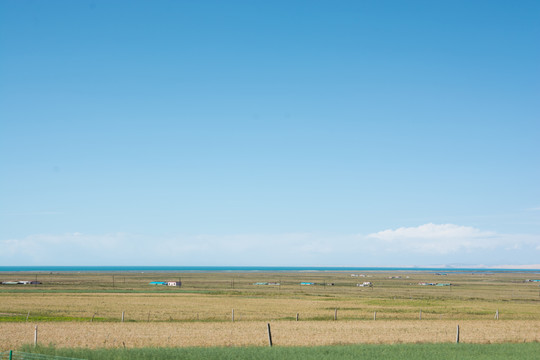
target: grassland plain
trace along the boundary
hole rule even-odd
[[[0,350],[32,342],[34,325],[39,325],[40,344],[82,347],[204,346],[266,345],[266,322],[271,322],[276,343],[283,345],[303,345],[420,342],[452,342],[455,338],[456,325],[461,324],[463,341],[480,343],[540,341],[540,289],[537,284],[524,281],[535,274],[511,273],[450,273],[446,275],[412,271],[408,272],[368,272],[354,276],[347,272],[283,273],[0,273],[0,280],[40,280],[40,285],[0,286]],[[182,288],[149,286],[149,282],[156,280],[182,281]],[[420,282],[453,284],[451,286],[420,286]],[[372,282],[374,287],[357,287],[356,283]],[[253,285],[258,282],[275,282],[281,285]],[[318,285],[301,286],[300,281],[312,282]],[[501,320],[493,320],[497,309]],[[120,323],[122,311],[126,322]],[[298,313],[300,321],[295,322]]]
[[[286,359],[309,359],[313,360],[324,359],[366,359],[375,360],[379,359],[390,360],[413,359],[417,360],[432,359],[489,360],[536,359],[540,350],[540,343],[529,343],[527,344],[493,344],[489,345],[467,344],[415,344],[373,345],[298,347],[242,347],[182,348],[151,348],[129,349],[97,349],[99,350],[48,347],[41,347],[35,348],[27,346],[23,350],[28,352],[88,359],[89,360],[110,360],[183,359],[188,360],[259,359],[263,360]]]

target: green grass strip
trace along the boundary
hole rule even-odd
[[[153,348],[121,349],[77,349],[46,347],[37,347],[25,346],[20,351],[93,360],[133,360],[156,359],[164,360],[171,359],[201,360],[254,359],[268,360],[295,359],[370,359],[398,360],[411,359],[419,360],[444,359],[476,360],[511,359],[538,359],[540,352],[540,343],[507,343],[505,344],[411,344],[377,345],[328,346],[314,347],[231,347],[189,348]]]

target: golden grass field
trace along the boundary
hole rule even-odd
[[[365,277],[352,277],[350,272],[282,273],[130,273],[114,274],[94,273],[14,274],[0,273],[0,280],[33,280],[37,277],[43,284],[37,285],[0,286],[0,351],[33,342],[34,326],[39,325],[39,344],[78,347],[201,346],[267,345],[266,323],[271,322],[275,345],[326,345],[330,344],[448,342],[455,341],[456,326],[460,324],[462,341],[474,343],[540,341],[540,288],[537,283],[525,282],[525,279],[540,277],[530,273],[462,273],[442,275],[426,272],[364,272]],[[176,281],[182,278],[182,288],[157,287],[148,285],[150,281]],[[419,282],[453,283],[450,287],[420,286]],[[257,282],[280,282],[280,286],[252,285]],[[366,289],[355,285],[370,280],[374,286]],[[301,281],[314,282],[321,285],[300,286]],[[123,311],[125,315],[125,323],[119,322]],[[498,309],[499,321],[493,318]]]
[[[349,344],[426,343],[454,342],[456,338],[456,326],[460,324],[460,342],[469,343],[536,342],[540,341],[540,322],[516,320],[502,321],[473,320],[453,321],[438,320],[430,321],[411,320],[395,321],[348,321],[282,321],[270,322],[274,346],[303,346]],[[50,322],[38,324],[38,343],[44,345],[54,344],[59,347],[82,347],[86,348],[163,346],[168,347],[209,346],[268,346],[267,322],[251,321],[249,322],[221,323],[205,322],[179,323],[110,323]],[[2,323],[0,327],[1,338],[0,349],[16,348],[24,344],[32,344],[34,340],[35,323]]]

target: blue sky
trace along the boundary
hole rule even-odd
[[[540,265],[540,6],[538,1],[181,1],[1,1],[0,7],[0,265],[326,265],[367,266],[460,264],[475,265]]]

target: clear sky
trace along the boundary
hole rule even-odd
[[[367,266],[463,264],[468,265],[540,264],[540,1],[160,1],[0,1],[0,265],[246,265]]]

